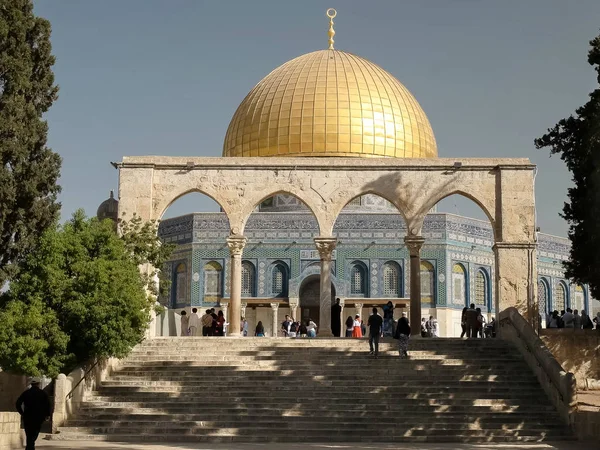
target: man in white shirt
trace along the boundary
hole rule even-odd
[[[197,308],[193,308],[191,313],[190,315],[189,322],[190,336],[196,336],[197,334],[197,330],[199,325],[200,319],[197,313]]]

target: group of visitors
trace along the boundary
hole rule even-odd
[[[560,328],[583,329],[596,329],[600,330],[600,312],[598,312],[596,317],[593,319],[587,314],[585,310],[582,310],[580,315],[578,309],[572,310],[571,308],[567,308],[565,312],[563,309],[560,313],[556,310],[546,316],[546,328]]]
[[[432,316],[430,316],[428,321],[426,318],[422,318],[421,325],[421,337],[439,337],[439,325],[437,319]]]
[[[384,317],[380,316],[376,307],[373,306],[372,313],[369,317],[367,324],[369,328],[369,342],[370,354],[376,358],[378,357],[379,351],[379,344],[380,338],[384,335],[385,319],[385,308],[384,311]],[[398,321],[393,337],[398,340],[398,349],[400,358],[404,358],[408,357],[408,345],[411,331],[406,312],[402,312],[402,316]],[[392,329],[393,327],[393,317],[392,319]]]
[[[306,319],[304,322],[298,321],[288,315],[285,315],[285,319],[282,323],[281,328],[282,333],[284,337],[294,338],[303,337],[313,338],[316,337],[317,329],[317,324],[310,318]]]
[[[469,307],[464,307],[461,316],[461,329],[462,329],[460,337],[475,338],[490,338],[496,336],[496,323],[494,317],[488,324],[485,317],[480,307],[475,308],[475,304],[471,303]]]
[[[215,308],[207,309],[205,313],[202,317],[199,316],[197,308],[192,308],[191,313],[188,317],[186,310],[181,311],[181,336],[200,336],[200,329],[202,336],[226,336],[228,323],[225,318],[223,311],[215,312]]]

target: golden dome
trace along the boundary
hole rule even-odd
[[[224,142],[223,156],[321,156],[431,158],[437,156],[437,148],[433,132],[427,117],[414,97],[399,81],[378,66],[362,58],[338,50],[328,49],[305,54],[278,67],[257,84],[240,104],[229,125]]]

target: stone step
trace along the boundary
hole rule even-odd
[[[215,394],[223,392],[234,392],[257,391],[258,386],[285,392],[341,392],[345,394],[350,386],[356,394],[363,392],[371,393],[377,391],[406,393],[443,392],[457,391],[464,392],[486,392],[492,390],[498,390],[498,392],[528,392],[532,390],[539,391],[539,387],[534,383],[520,383],[507,386],[506,382],[482,381],[468,381],[436,382],[413,380],[407,381],[400,379],[392,381],[388,381],[383,384],[378,383],[375,388],[373,384],[343,383],[334,383],[333,381],[313,380],[311,384],[290,383],[285,380],[259,383],[255,382],[248,383],[243,381],[224,384],[220,382],[217,387],[209,381],[201,382],[192,381],[183,383],[179,383],[168,380],[158,381],[130,381],[109,379],[103,382],[100,391],[104,392],[108,389],[119,388],[135,388],[136,392],[147,391],[165,392],[165,390],[176,391],[202,392],[209,389]]]
[[[124,429],[132,427],[136,427],[141,430],[154,428],[167,430],[187,428],[192,430],[206,428],[221,429],[226,428],[273,427],[280,429],[304,429],[327,430],[332,428],[361,429],[368,431],[373,428],[389,427],[427,429],[432,430],[485,430],[490,431],[516,429],[525,430],[542,430],[547,431],[556,425],[551,421],[525,420],[512,420],[487,418],[473,422],[462,423],[443,418],[427,421],[404,418],[398,421],[391,417],[371,417],[372,423],[365,423],[366,418],[341,417],[331,418],[327,421],[308,418],[290,417],[278,418],[268,417],[255,419],[250,416],[246,418],[230,418],[226,420],[203,419],[195,420],[154,420],[126,419],[114,420],[98,419],[72,420],[67,423],[66,427],[73,428],[111,428]]]
[[[280,367],[291,368],[296,366],[299,370],[305,368],[321,369],[326,368],[335,368],[351,370],[362,369],[375,370],[379,368],[393,368],[397,370],[410,370],[417,366],[424,370],[431,370],[449,366],[461,366],[465,371],[476,370],[526,370],[522,362],[516,361],[470,362],[459,359],[449,359],[432,362],[428,360],[401,359],[397,358],[371,358],[372,362],[366,361],[347,362],[343,364],[336,362],[317,364],[300,360],[294,362],[264,361],[257,360],[245,365],[215,363],[199,360],[185,360],[181,361],[157,359],[141,360],[126,360],[120,367],[124,368],[133,367],[147,368],[154,367],[179,367],[183,368],[192,367],[218,367],[230,370],[241,367],[245,370],[260,370],[266,367]]]
[[[254,389],[232,388],[225,390],[215,389],[207,391],[205,387],[187,386],[167,386],[137,386],[133,393],[131,386],[103,386],[97,391],[104,396],[131,395],[132,398],[141,396],[170,394],[206,396],[207,392],[223,400],[242,396],[253,399],[261,399],[268,398],[275,399],[296,398],[300,399],[304,396],[327,401],[347,397],[349,387],[336,389],[325,386],[304,386],[300,385],[280,387],[275,391],[270,392],[258,391]],[[362,398],[369,395],[392,395],[397,399],[424,396],[433,396],[437,395],[451,397],[459,395],[465,398],[477,398],[483,396],[494,398],[517,398],[527,399],[534,398],[543,393],[539,390],[532,391],[531,388],[516,386],[503,386],[473,387],[466,386],[461,388],[436,386],[422,387],[400,386],[351,386],[352,396]],[[215,401],[210,398],[206,401]]]
[[[316,414],[334,414],[341,410],[357,415],[365,415],[389,413],[400,417],[407,412],[407,405],[410,406],[410,414],[436,415],[445,414],[476,414],[482,416],[493,414],[524,414],[533,417],[558,417],[556,412],[550,404],[521,404],[509,401],[487,400],[478,400],[475,406],[472,401],[449,404],[442,402],[429,402],[411,403],[403,405],[374,403],[368,404],[345,404],[338,407],[322,406],[313,406],[310,412]],[[211,417],[221,414],[274,414],[283,415],[307,411],[305,405],[299,404],[287,406],[275,405],[264,406],[239,404],[235,406],[219,405],[207,405],[201,408],[194,402],[155,402],[151,403],[130,401],[124,402],[97,401],[83,403],[80,410],[82,414],[104,412],[114,414],[119,414],[124,412],[135,413],[188,414],[207,414]]]
[[[70,425],[91,419],[98,420],[123,421],[202,421],[209,420],[216,421],[251,418],[256,421],[276,422],[280,420],[319,421],[342,418],[346,420],[362,420],[367,417],[370,421],[391,420],[395,423],[445,421],[472,423],[480,421],[523,422],[531,421],[555,424],[559,415],[540,410],[540,416],[533,416],[531,412],[511,411],[475,411],[470,411],[466,409],[462,412],[446,411],[436,411],[432,416],[431,407],[427,410],[382,410],[374,408],[370,410],[318,410],[303,408],[294,410],[263,408],[237,408],[204,410],[200,412],[186,412],[188,413],[132,408],[115,408],[81,409],[77,419],[68,420]]]
[[[446,436],[457,434],[464,436],[483,438],[492,438],[504,437],[508,438],[527,437],[541,440],[552,438],[568,437],[568,430],[545,427],[522,429],[518,426],[490,430],[480,429],[466,429],[460,425],[450,428],[438,428],[419,425],[412,427],[404,427],[400,424],[388,426],[365,428],[357,428],[353,425],[345,426],[337,423],[335,427],[323,428],[313,428],[308,425],[300,424],[294,427],[286,427],[278,428],[254,426],[225,428],[219,427],[199,427],[189,428],[172,423],[173,427],[163,428],[151,426],[145,427],[134,426],[124,427],[115,426],[101,427],[71,427],[59,428],[59,433],[65,432],[83,434],[104,434],[109,435],[114,439],[121,435],[156,436],[160,435],[197,437],[204,436],[224,436],[251,439],[258,436],[263,437],[262,441],[284,440],[288,441],[292,438],[301,437],[303,441],[319,441],[323,442],[338,441],[342,439],[353,442],[357,439],[363,442],[376,441],[395,441],[403,437],[423,437]],[[296,435],[290,436],[291,431]]]
[[[174,435],[156,434],[139,436],[139,434],[120,434],[116,436],[111,436],[104,434],[95,434],[71,432],[66,428],[58,434],[51,435],[51,440],[62,441],[78,441],[82,442],[95,441],[144,442],[154,443],[158,442],[171,443],[181,442],[194,443],[226,444],[233,443],[255,443],[259,444],[280,442],[285,443],[290,442],[290,435],[272,437],[268,435],[258,436],[240,436],[232,435],[226,436],[212,435],[208,436],[188,435]],[[397,436],[393,439],[395,443],[459,443],[482,444],[491,442],[498,443],[535,443],[549,440],[556,441],[571,441],[575,439],[572,435],[567,434],[555,436],[540,435],[536,436],[494,436],[484,435],[480,436],[466,435],[459,433],[430,436]],[[306,443],[348,443],[349,437],[341,435],[315,434],[310,436],[303,436],[302,441]],[[356,436],[352,438],[352,442],[379,443],[389,443],[392,439],[386,436]]]
[[[375,374],[388,374],[397,377],[415,377],[422,378],[442,376],[461,377],[487,377],[491,376],[514,377],[516,381],[522,378],[535,377],[530,370],[518,372],[509,369],[503,370],[493,368],[466,371],[460,366],[445,366],[443,371],[418,364],[409,368],[403,366],[401,370],[394,366],[376,366],[367,368],[359,367],[352,370],[337,370],[324,365],[320,368],[305,369],[300,366],[294,369],[282,369],[267,367],[251,370],[246,367],[240,368],[236,371],[220,371],[218,380],[233,379],[259,379],[266,378],[273,379],[279,377],[294,377],[298,379],[313,378],[317,372],[322,378],[372,380]],[[173,376],[191,376],[199,378],[205,377],[214,378],[215,366],[188,366],[184,367],[172,365],[153,367],[123,366],[113,372],[111,376],[158,376],[167,378]]]
[[[248,356],[253,357],[257,355],[267,354],[276,355],[296,355],[300,354],[304,355],[308,354],[317,356],[321,356],[364,352],[370,349],[368,345],[342,348],[340,347],[330,349],[323,347],[299,347],[295,346],[283,347],[238,348],[234,347],[224,347],[220,348],[208,347],[199,347],[195,348],[186,346],[176,349],[168,347],[142,347],[134,349],[131,354],[133,355],[156,354],[166,354],[191,353],[193,349],[194,353],[202,355],[225,355]],[[490,349],[484,346],[482,347],[470,348],[464,347],[452,349],[446,349],[442,351],[438,348],[429,348],[413,346],[409,350],[418,355],[468,354],[468,353],[480,356],[487,355],[491,357],[498,355],[507,355],[512,356],[512,348],[501,347],[503,348]],[[398,349],[396,346],[380,346],[379,351],[383,353],[397,353]]]
[[[322,386],[328,386],[334,388],[341,387],[345,388],[373,380],[366,377],[361,380],[353,378],[340,379],[334,376],[313,376],[302,379],[294,378],[295,383],[291,383],[289,379],[282,379],[265,377],[261,379],[255,378],[251,379],[238,377],[230,379],[220,379],[219,389],[240,388],[255,388],[259,387],[282,388],[292,387],[294,389],[299,385],[318,382]],[[516,380],[510,380],[506,377],[497,378],[491,377],[484,379],[458,379],[454,377],[441,377],[437,378],[430,376],[428,377],[406,377],[390,378],[383,383],[379,382],[380,386],[400,387],[405,386],[444,386],[458,388],[462,386],[485,386],[494,385],[499,386],[511,381],[513,385],[535,389],[539,388],[536,378],[523,378]],[[203,387],[213,389],[215,384],[213,380],[190,376],[184,377],[169,377],[168,379],[158,376],[153,377],[149,376],[121,376],[113,376],[102,382],[102,387],[117,386],[129,386],[133,387],[146,386],[181,385]]]
[[[407,405],[414,403],[421,403],[433,401],[440,405],[459,405],[467,403],[476,404],[483,404],[487,401],[495,401],[513,405],[540,404],[546,405],[549,401],[540,394],[524,396],[520,394],[509,395],[496,393],[492,391],[485,393],[440,392],[422,393],[394,394],[394,400],[403,402]],[[248,394],[220,396],[219,401],[223,403],[250,403],[254,405],[276,405],[284,401],[287,405],[305,405],[309,402],[319,403],[324,401],[329,406],[339,408],[348,406],[357,401],[351,392],[344,395],[340,394],[335,397],[319,395],[306,395],[300,396],[296,393],[286,393],[279,395],[266,396],[260,393],[253,395]],[[183,399],[194,398],[195,404],[199,407],[209,406],[214,403],[214,399],[193,395],[182,394],[181,392],[145,392],[112,394],[102,391],[101,393],[95,392],[86,396],[85,401],[108,402],[140,402],[149,407],[158,402],[177,402]],[[388,399],[392,394],[387,392],[376,397],[363,397],[359,399],[361,403],[380,405]]]
[[[525,375],[512,378],[508,375],[482,375],[478,376],[472,375],[443,376],[425,375],[420,376],[413,375],[387,379],[385,385],[391,385],[421,382],[431,385],[450,385],[454,383],[509,383],[539,387],[537,379],[532,375]],[[145,374],[141,372],[136,375],[125,374],[119,375],[111,375],[106,381],[102,382],[103,386],[117,383],[126,382],[133,386],[150,382],[169,382],[204,386],[212,388],[215,380],[196,375],[183,375]],[[226,377],[219,377],[219,386],[227,387],[231,385],[240,386],[244,385],[255,386],[285,386],[291,383],[289,376],[283,379],[266,375],[257,376],[249,375],[244,376],[237,375]],[[317,381],[328,386],[348,386],[357,383],[373,381],[373,377],[368,375],[354,376],[332,374],[330,375],[321,375],[293,376],[294,383],[305,383]]]

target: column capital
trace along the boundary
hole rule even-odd
[[[345,298],[341,297],[338,297],[340,301],[340,303],[339,303],[342,308],[346,307],[345,306]]]
[[[425,241],[425,239],[421,236],[409,235],[404,238],[405,245],[408,249],[411,256],[419,256],[421,248]]]
[[[364,304],[362,303],[355,303],[354,305],[356,310],[362,310],[364,306]]]
[[[289,298],[289,300],[288,300],[290,308],[293,308],[298,306],[299,304],[299,298]]]
[[[244,248],[247,242],[247,238],[242,235],[230,235],[226,240],[231,256],[241,256]]]
[[[277,311],[279,307],[279,303],[270,303],[270,305],[273,311]]]
[[[333,237],[323,237],[319,236],[314,238],[315,244],[320,256],[321,260],[331,261],[332,253],[336,246],[337,242],[337,238]]]

